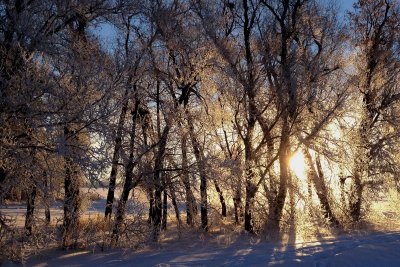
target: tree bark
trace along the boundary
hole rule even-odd
[[[241,191],[240,184],[237,189],[236,187],[234,198],[233,197],[234,208],[235,224],[239,224],[243,215],[242,206],[241,195]]]
[[[245,203],[244,224],[245,231],[249,232],[250,233],[254,233],[254,229],[252,213],[252,207],[254,198],[256,191],[256,187],[253,182],[255,174],[254,173],[254,164],[251,160],[247,160],[245,174],[246,172],[246,190]]]
[[[79,223],[80,199],[80,184],[79,180],[80,180],[78,172],[76,168],[70,159],[66,158],[65,176],[64,185],[64,213],[63,230],[62,247],[65,249],[69,248],[73,248],[76,244],[78,236]]]
[[[188,109],[186,109],[187,121],[188,121],[189,131],[190,136],[193,150],[196,160],[198,169],[200,174],[200,191],[201,203],[200,207],[201,221],[201,228],[208,232],[208,216],[207,183],[207,178],[204,154],[200,144],[195,136],[194,127],[193,121]]]
[[[45,219],[47,224],[50,224],[51,220],[50,205],[49,200],[50,202],[50,197],[49,190],[50,192],[49,183],[49,178],[46,171],[45,170],[43,174],[44,178],[44,184],[45,208]]]
[[[125,93],[125,98],[120,115],[118,125],[115,139],[115,143],[112,161],[111,171],[109,179],[109,185],[106,203],[105,214],[105,219],[110,219],[111,217],[114,199],[116,180],[118,170],[118,166],[119,156],[122,144],[122,133],[129,101],[127,97],[128,91],[127,89]]]
[[[329,203],[328,196],[327,198],[328,192],[325,183],[321,165],[319,157],[316,160],[317,170],[315,169],[310,152],[307,148],[304,148],[303,151],[309,170],[308,176],[311,182],[314,184],[316,192],[321,204],[323,210],[324,216],[329,222],[331,226],[336,227],[340,227],[340,224],[335,215],[334,215]]]
[[[36,185],[33,185],[31,189],[31,193],[30,191],[27,198],[27,208],[25,222],[25,231],[27,236],[31,235],[32,234],[32,230],[34,218],[35,202],[37,192],[37,188]]]
[[[287,117],[284,121],[281,132],[281,137],[279,149],[279,158],[278,156],[280,172],[279,187],[277,196],[270,202],[269,208],[269,212],[267,225],[267,229],[269,236],[273,239],[278,239],[280,236],[280,226],[279,226],[282,215],[284,204],[286,199],[288,183],[289,179],[290,172],[289,167],[290,151],[289,132]]]
[[[217,191],[221,205],[221,214],[224,218],[225,217],[227,216],[226,209],[226,205],[224,197],[220,188],[216,180],[214,179],[213,179],[216,191]]]
[[[138,116],[139,104],[139,100],[135,100],[135,106],[131,113],[132,117],[132,124],[130,134],[130,142],[129,149],[130,153],[129,155],[128,162],[125,168],[125,179],[122,192],[120,198],[115,216],[115,222],[113,230],[112,237],[111,245],[113,246],[116,244],[121,233],[121,226],[123,222],[125,216],[126,208],[126,204],[128,200],[130,191],[135,187],[136,187],[140,180],[138,177],[135,181],[133,178],[133,170],[135,166],[134,159],[134,151],[136,136],[136,128]]]
[[[154,178],[153,176],[155,190],[154,199],[153,215],[152,220],[153,224],[152,237],[153,241],[158,241],[160,231],[162,214],[162,197],[161,197],[163,189],[161,178],[162,169],[165,153],[170,127],[167,123],[162,132],[158,147],[158,149],[155,160],[154,171]]]
[[[180,216],[180,214],[178,206],[176,199],[176,195],[173,187],[171,186],[169,186],[169,190],[171,198],[171,201],[174,208],[175,214],[178,224],[178,228],[180,228],[182,224]]]
[[[247,67],[246,72],[246,82],[244,83],[245,95],[247,98],[248,103],[247,108],[247,132],[244,139],[245,155],[245,182],[246,190],[245,203],[244,226],[246,232],[254,233],[254,228],[252,214],[252,210],[253,202],[257,189],[256,185],[254,184],[255,172],[255,158],[253,144],[253,137],[257,114],[257,110],[255,100],[256,95],[253,68],[253,60],[250,37],[252,29],[251,16],[249,12],[248,0],[243,0],[242,2],[244,11],[243,32],[245,51],[245,55]]]
[[[67,143],[66,146],[66,154],[64,158],[65,162],[64,194],[64,217],[63,224],[62,247],[65,249],[75,247],[78,237],[80,210],[80,205],[81,201],[80,196],[80,192],[81,180],[79,172],[79,168],[75,162],[74,164],[72,157],[80,153],[73,148],[79,143],[78,136],[66,126],[64,128],[64,137]]]
[[[164,182],[163,189],[163,198],[162,215],[162,221],[161,230],[165,230],[167,229],[167,225],[168,209],[168,201],[167,188]]]
[[[370,149],[369,150],[371,137],[369,133],[371,129],[373,122],[373,116],[375,116],[372,110],[368,110],[368,107],[373,104],[369,103],[364,103],[365,107],[364,113],[364,117],[358,130],[359,137],[359,141],[356,154],[354,160],[354,165],[350,195],[349,201],[350,215],[353,222],[359,222],[361,219],[361,213],[362,199],[363,187],[362,183],[366,177],[368,178],[369,159]]]
[[[153,188],[152,186],[149,190],[149,206],[148,223],[151,224],[152,222],[153,213],[154,203],[154,193]]]
[[[183,169],[181,174],[182,180],[183,183],[185,188],[186,210],[187,215],[186,220],[187,224],[191,226],[193,226],[195,217],[196,217],[197,213],[197,207],[195,198],[191,189],[189,174],[188,169],[187,148],[187,134],[183,134],[182,137],[181,143],[182,159],[182,169]]]

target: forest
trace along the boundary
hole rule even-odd
[[[384,231],[400,230],[400,2],[396,0],[357,0],[350,9],[343,11],[340,2],[316,0],[0,0],[0,261],[22,262],[46,249],[111,251],[122,248],[134,250],[163,243],[166,239],[205,238],[230,233],[267,242],[293,242],[297,239],[308,240],[316,236],[333,236],[377,229]]]

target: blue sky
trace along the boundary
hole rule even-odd
[[[345,10],[352,10],[352,6],[355,1],[356,3],[356,0],[338,0],[336,1],[340,4],[341,8],[341,12],[345,12]]]
[[[114,46],[115,46],[116,31],[115,31],[114,27],[109,24],[104,23],[100,25],[94,30],[95,34],[97,34],[102,37],[101,38],[103,45],[107,47],[108,50]],[[356,0],[336,0],[340,7],[340,14],[341,14],[343,18],[344,16],[348,10],[352,10],[352,6],[355,1],[356,3]],[[331,0],[316,0],[319,1],[333,1]]]

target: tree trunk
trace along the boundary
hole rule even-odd
[[[37,192],[37,188],[36,185],[33,185],[30,193],[28,194],[27,199],[27,208],[25,222],[25,231],[27,236],[31,235],[32,234],[32,230],[34,218],[35,201]]]
[[[270,202],[269,208],[269,212],[267,225],[267,229],[269,236],[273,239],[278,239],[280,236],[280,226],[279,226],[282,215],[287,193],[287,190],[290,172],[289,169],[290,149],[289,134],[289,130],[287,120],[284,120],[284,123],[282,127],[281,134],[280,146],[278,151],[279,155],[278,160],[279,160],[280,174],[279,187],[277,196]]]
[[[182,158],[182,168],[183,170],[181,175],[183,184],[184,184],[185,189],[186,205],[186,210],[187,216],[186,221],[188,225],[193,226],[195,217],[196,217],[197,213],[197,207],[195,198],[191,189],[189,174],[188,169],[187,148],[186,142],[187,136],[188,135],[184,134],[183,133],[181,142]]]
[[[247,113],[247,132],[244,139],[245,159],[245,184],[246,188],[244,221],[245,231],[250,233],[254,233],[254,228],[252,214],[253,199],[257,191],[257,187],[254,183],[255,171],[255,158],[253,144],[253,137],[258,111],[257,113],[256,100],[255,83],[253,70],[253,59],[251,43],[252,24],[249,12],[248,0],[242,0],[244,17],[243,24],[243,32],[245,51],[245,55],[247,67],[246,73],[247,79],[245,86],[245,95],[248,101],[246,113]]]
[[[353,222],[359,222],[361,218],[362,195],[363,191],[363,186],[362,184],[365,178],[368,178],[369,158],[369,152],[370,136],[369,131],[372,126],[374,113],[368,110],[368,106],[366,103],[365,114],[360,126],[359,131],[359,141],[354,161],[354,169],[349,201],[350,215]]]
[[[252,210],[253,202],[256,191],[256,187],[253,182],[255,174],[254,173],[254,163],[252,159],[247,158],[245,174],[246,176],[246,190],[245,203],[244,224],[244,230],[250,233],[254,233],[254,227],[253,223]]]
[[[66,158],[65,174],[64,187],[64,213],[63,230],[62,247],[65,249],[74,247],[78,238],[79,223],[80,201],[80,181],[79,174],[76,167],[69,158]]]
[[[250,233],[254,233],[254,229],[252,213],[253,205],[254,198],[258,187],[254,183],[255,175],[255,158],[253,146],[253,134],[256,121],[255,112],[254,100],[255,98],[253,90],[248,89],[249,107],[248,115],[249,117],[246,137],[244,138],[245,160],[245,200],[244,223],[244,230]]]
[[[318,196],[323,207],[325,211],[324,214],[326,219],[327,218],[328,218],[332,226],[337,227],[341,227],[341,226],[335,215],[334,215],[329,203],[328,197],[328,191],[326,187],[324,176],[319,156],[318,156],[316,160],[317,169],[318,173],[318,180],[320,183],[319,188],[320,186],[320,190],[316,190],[322,192],[322,194]]]
[[[239,224],[241,220],[242,215],[243,217],[242,210],[241,193],[240,183],[235,191],[235,195],[233,199],[234,204],[234,208],[235,224]]]
[[[153,188],[152,186],[149,190],[149,206],[148,223],[151,224],[152,222],[153,213],[154,203],[154,193]]]
[[[189,127],[189,132],[193,149],[194,154],[196,159],[197,165],[200,175],[200,189],[201,203],[200,207],[201,219],[201,228],[208,232],[208,214],[207,191],[207,180],[205,162],[204,154],[200,145],[195,135],[193,121],[188,109],[186,109],[187,120]]]
[[[66,154],[64,158],[65,162],[64,192],[64,217],[63,224],[62,247],[65,249],[74,247],[78,239],[79,222],[80,212],[80,206],[81,202],[80,195],[81,178],[80,177],[79,168],[75,162],[74,164],[72,157],[79,156],[79,151],[75,151],[75,147],[80,144],[77,135],[66,126],[64,128],[64,137],[67,143],[66,146]]]
[[[133,177],[133,170],[135,166],[134,159],[134,148],[136,137],[136,129],[138,114],[139,106],[139,102],[140,101],[136,100],[134,109],[131,111],[132,117],[132,123],[130,135],[130,142],[129,149],[130,153],[129,155],[128,162],[125,168],[125,179],[122,192],[120,198],[115,216],[115,222],[112,237],[111,245],[114,246],[117,242],[120,235],[121,227],[125,216],[126,208],[126,204],[128,200],[131,189],[135,187],[139,183],[140,179],[138,177],[134,182]]]
[[[334,215],[329,203],[328,196],[327,198],[328,192],[325,183],[321,165],[319,157],[316,160],[317,170],[315,170],[311,155],[308,149],[304,147],[303,152],[309,168],[309,172],[308,176],[311,182],[314,184],[316,192],[321,204],[323,210],[324,216],[329,222],[332,226],[336,227],[340,227],[340,224],[335,215]]]
[[[169,186],[169,190],[171,198],[171,201],[174,208],[175,214],[178,224],[178,228],[180,228],[182,224],[180,217],[180,214],[176,199],[176,195],[173,187],[171,186]]]
[[[45,216],[46,224],[50,224],[51,220],[50,205],[49,200],[50,202],[50,197],[49,190],[50,192],[49,183],[49,178],[45,170],[43,175],[44,177],[44,188],[45,204]]]
[[[152,220],[153,224],[152,237],[153,241],[158,241],[160,230],[161,225],[162,209],[162,199],[161,197],[163,188],[161,178],[162,169],[169,132],[170,128],[167,122],[164,128],[159,142],[158,149],[155,160],[154,171],[154,182],[155,190],[154,199],[153,216]]]
[[[4,205],[3,204],[5,197],[6,193],[4,192],[6,191],[4,187],[6,180],[7,174],[5,170],[1,167],[0,168],[0,205]]]
[[[167,188],[165,184],[163,186],[164,190],[163,191],[163,198],[162,215],[162,221],[161,230],[166,230],[167,228],[167,222],[168,210],[168,206],[167,199],[168,201]]]
[[[221,214],[224,218],[225,217],[227,216],[226,209],[226,205],[225,200],[223,196],[222,192],[216,180],[214,179],[213,179],[215,187],[216,190],[219,196],[219,198],[221,205]]]
[[[114,199],[116,180],[118,170],[118,166],[119,156],[122,144],[122,133],[129,101],[127,97],[128,91],[127,89],[125,93],[125,98],[120,115],[117,130],[115,139],[115,143],[112,161],[111,171],[109,179],[109,185],[106,204],[105,211],[105,218],[110,219],[111,217]]]
[[[353,183],[351,188],[350,197],[350,205],[349,203],[350,211],[350,215],[354,223],[360,221],[361,217],[361,213],[362,193],[362,178],[361,180],[362,174],[361,176],[362,171],[359,169],[354,173],[353,178]]]

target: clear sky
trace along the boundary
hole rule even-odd
[[[352,10],[352,5],[357,1],[355,0],[338,0],[336,1],[340,4],[341,8],[341,12],[345,12],[347,10]]]

